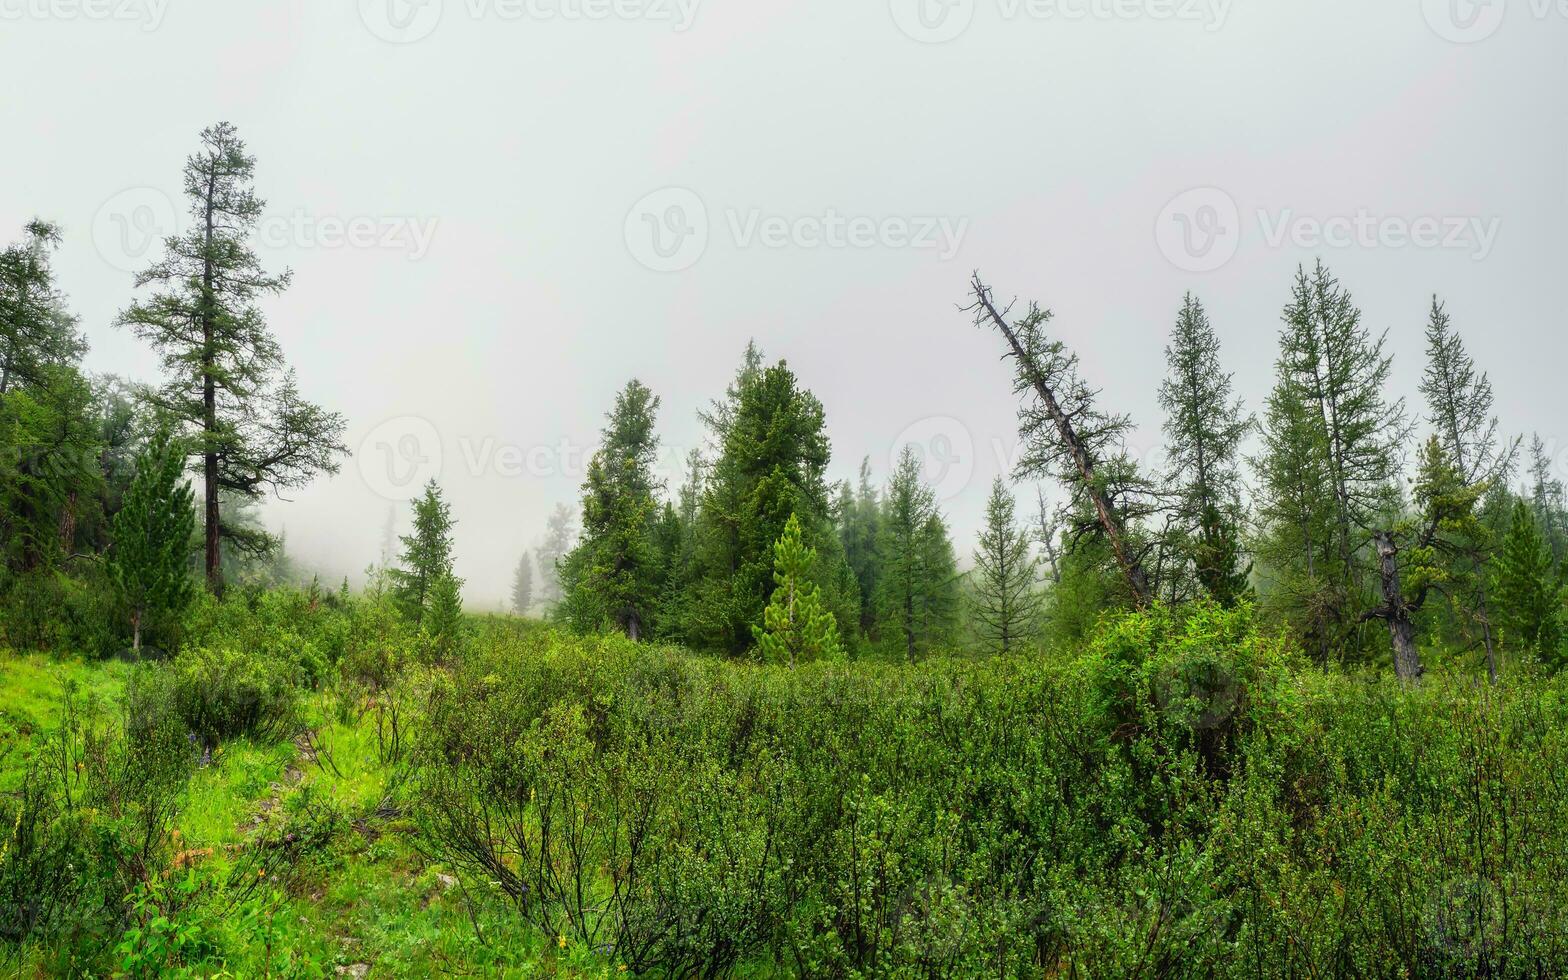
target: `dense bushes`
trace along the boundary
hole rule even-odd
[[[538,631],[472,654],[433,695],[420,762],[421,813],[431,848],[483,884],[492,881],[536,927],[602,948],[613,961],[685,975],[722,974],[739,961],[762,958],[806,975],[1025,975],[1071,968],[1088,975],[1554,974],[1568,967],[1568,833],[1556,818],[1567,804],[1568,700],[1560,684],[1527,680],[1488,691],[1435,675],[1415,691],[1375,677],[1333,677],[1289,663],[1283,642],[1259,635],[1249,612],[1199,607],[1180,614],[1162,610],[1109,623],[1081,657],[1065,664],[1013,658],[984,664],[810,665],[793,671],[707,661],[614,640],[568,640]]]

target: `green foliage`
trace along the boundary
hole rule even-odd
[[[816,550],[803,545],[799,521],[792,514],[774,548],[774,592],[768,606],[764,609],[762,626],[753,628],[760,658],[765,662],[795,666],[798,662],[841,657],[843,653],[838,640],[837,624],[831,613],[823,607],[820,588],[812,579],[817,559]]]
[[[302,486],[320,472],[335,473],[347,448],[341,444],[344,419],[302,399],[261,310],[262,298],[282,292],[292,279],[289,272],[271,276],[263,270],[249,238],[266,205],[253,191],[255,161],[231,124],[221,123],[201,131],[201,149],[186,160],[183,179],[193,218],[189,230],[166,239],[162,257],[136,276],[136,287],[157,286],[162,290],[129,306],[118,319],[159,352],[168,381],[155,397],[158,405],[190,440],[189,449],[201,461],[205,507],[206,573],[213,590],[221,589],[220,540],[233,537],[236,529],[222,519],[220,490],[254,501],[268,492]]]
[[[162,625],[165,629],[182,614],[195,592],[190,576],[188,547],[195,525],[190,483],[183,479],[183,455],[175,451],[167,432],[159,432],[149,441],[137,458],[136,473],[113,523],[113,542],[108,561],[109,574],[129,609],[134,651],[140,652],[144,627]]]
[[[1515,649],[1538,657],[1556,666],[1562,645],[1562,603],[1560,589],[1552,573],[1552,559],[1544,536],[1529,506],[1523,500],[1515,502],[1508,530],[1500,545],[1493,566],[1493,591],[1497,619],[1507,642]]]
[[[1036,563],[1031,555],[1029,536],[1018,527],[1015,517],[1015,501],[999,476],[994,482],[987,508],[986,521],[975,556],[976,573],[971,608],[979,635],[989,650],[1004,654],[1029,642],[1037,632],[1040,598],[1036,591]]]
[[[635,378],[619,393],[603,434],[604,443],[590,462],[583,490],[582,537],[574,550],[561,561],[566,619],[578,628],[588,630],[611,626],[636,639],[652,633],[666,563],[656,537],[659,508],[653,494],[660,486],[652,470],[659,441],[653,430],[659,399]]]
[[[421,628],[430,605],[433,591],[440,580],[452,575],[452,529],[455,522],[439,487],[433,479],[427,483],[422,494],[413,503],[413,528],[411,534],[399,537],[403,547],[399,567],[388,570],[392,581],[392,592],[406,619],[417,629]]]
[[[1218,339],[1200,302],[1190,293],[1185,296],[1166,354],[1169,371],[1159,390],[1159,400],[1167,415],[1164,427],[1171,466],[1170,477],[1179,493],[1174,515],[1193,575],[1204,594],[1223,603],[1234,603],[1246,593],[1250,568],[1241,555],[1239,528],[1242,522],[1239,461],[1241,440],[1255,423],[1232,393],[1232,376],[1220,368]],[[1183,593],[1181,582],[1167,589],[1175,594]]]
[[[243,735],[261,739],[289,737],[298,721],[298,693],[286,664],[251,652],[227,648],[196,648],[184,651],[162,673],[151,675],[143,692],[132,694],[133,705],[141,698],[153,700],[165,697],[194,736],[209,749],[218,746],[223,740]]]
[[[933,493],[922,481],[920,464],[911,446],[905,446],[901,454],[886,493],[880,525],[879,551],[881,558],[879,607],[881,640],[898,655],[912,661],[932,651],[951,638],[957,611],[956,569],[946,525],[936,507]]]

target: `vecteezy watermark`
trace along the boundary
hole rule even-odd
[[[171,198],[160,189],[142,186],[122,190],[105,201],[95,212],[91,225],[92,240],[100,256],[113,267],[124,272],[135,272],[147,266],[165,239],[178,232],[178,214]]]
[[[1421,0],[1422,13],[1429,28],[1440,37],[1450,42],[1464,44],[1479,42],[1493,36],[1502,25],[1510,8],[1524,12],[1539,22],[1554,17],[1568,21],[1568,0]]]
[[[736,248],[801,249],[906,250],[933,250],[942,262],[955,257],[968,230],[968,219],[933,215],[850,215],[829,207],[818,213],[777,214],[758,207],[744,208],[725,206],[720,226]],[[644,196],[629,209],[622,227],[629,253],[640,263],[653,271],[670,272],[688,268],[702,257],[712,234],[706,205],[698,194],[686,188],[666,187]]]
[[[1187,272],[1208,272],[1223,266],[1234,256],[1240,241],[1240,215],[1235,200],[1220,188],[1202,187],[1183,192],[1169,201],[1157,217],[1155,229],[1156,242],[1163,254],[1177,267]]]
[[[987,0],[996,7],[997,17],[1005,22],[1156,21],[1198,23],[1210,32],[1220,29],[1228,17],[1232,0]],[[964,33],[975,17],[977,0],[888,0],[892,20],[905,35],[923,43],[939,43],[951,40]]]
[[[1501,221],[1495,216],[1425,214],[1416,216],[1380,214],[1364,207],[1348,213],[1327,215],[1301,214],[1290,208],[1275,209],[1258,208],[1253,213],[1262,242],[1271,250],[1290,246],[1302,249],[1436,249],[1466,251],[1475,262],[1485,260],[1494,249]],[[1181,192],[1163,207],[1155,222],[1155,241],[1162,254],[1176,267],[1189,272],[1208,272],[1224,266],[1236,253],[1244,228],[1243,214],[1229,194],[1219,188],[1205,187]]]
[[[668,24],[676,32],[685,32],[694,22],[700,0],[459,0],[357,0],[361,20],[376,37],[392,43],[411,43],[428,37],[440,26],[448,3],[454,12],[474,21],[526,22],[535,23],[621,20]]]
[[[0,0],[0,21],[10,22],[31,21],[77,21],[136,23],[145,32],[155,31],[161,26],[170,0]]]
[[[443,449],[439,432],[429,420],[415,416],[400,416],[383,422],[373,428],[361,441],[355,456],[362,480],[377,495],[395,502],[405,502],[419,495],[428,480],[439,478],[442,471]]]
[[[947,501],[958,497],[971,483],[975,466],[975,451],[973,438],[968,428],[955,417],[935,416],[920,420],[908,426],[894,438],[888,463],[888,472],[894,472],[906,447],[912,449],[921,469],[921,479],[938,501]]]
[[[258,222],[255,239],[262,245],[275,248],[294,247],[309,249],[376,249],[404,252],[411,261],[425,257],[434,236],[439,219],[397,215],[362,215],[347,217],[332,215],[315,215],[297,208],[292,214],[269,216]]]

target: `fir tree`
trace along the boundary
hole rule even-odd
[[[433,479],[426,484],[422,495],[413,502],[413,524],[410,535],[400,536],[403,548],[399,567],[390,570],[393,595],[402,614],[417,628],[422,627],[431,606],[433,590],[439,581],[452,575],[452,532],[455,522],[439,487]]]
[[[1552,461],[1545,444],[1539,435],[1533,435],[1531,444],[1528,474],[1530,478],[1529,497],[1554,567],[1560,569],[1568,555],[1568,507],[1565,503],[1564,483],[1552,475]]]
[[[994,482],[987,507],[986,520],[974,558],[976,567],[972,612],[982,641],[995,652],[1006,653],[1030,641],[1036,632],[1040,598],[1035,589],[1036,564],[1031,553],[1029,536],[1018,527],[1015,517],[1015,502],[999,476]]]
[[[1245,593],[1250,566],[1242,562],[1240,540],[1241,512],[1239,458],[1241,440],[1254,423],[1232,395],[1232,376],[1222,370],[1219,360],[1219,341],[1200,302],[1189,293],[1184,299],[1167,351],[1168,373],[1159,390],[1159,400],[1167,415],[1164,427],[1171,466],[1169,477],[1178,494],[1172,517],[1184,540],[1192,572],[1203,592],[1224,604],[1232,604]]]
[[[752,627],[760,658],[765,662],[780,663],[793,667],[797,662],[838,657],[842,655],[835,618],[822,604],[820,588],[812,580],[817,553],[803,543],[799,520],[791,514],[774,548],[774,591],[764,611],[762,625]]]
[[[160,352],[168,380],[154,400],[192,436],[193,452],[201,461],[206,578],[212,591],[222,591],[220,540],[231,538],[232,528],[220,514],[223,493],[254,501],[268,492],[302,486],[320,472],[335,473],[347,448],[341,444],[344,419],[302,399],[263,316],[259,301],[288,287],[291,274],[270,275],[263,271],[249,240],[265,204],[251,189],[255,164],[232,125],[221,123],[202,131],[202,149],[187,160],[184,176],[194,227],[165,241],[165,256],[136,276],[136,286],[161,285],[162,291],[129,307],[118,319]]]
[[[134,477],[113,523],[113,542],[107,561],[110,576],[129,611],[133,651],[140,652],[146,626],[176,621],[194,594],[187,546],[194,532],[193,490],[184,476],[183,457],[165,430],[153,435],[137,458]]]

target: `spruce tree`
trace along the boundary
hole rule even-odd
[[[390,570],[394,599],[405,618],[417,628],[421,628],[430,609],[433,590],[443,577],[451,578],[453,565],[452,549],[453,545],[452,532],[455,523],[439,486],[432,478],[426,485],[422,494],[413,503],[413,519],[411,533],[400,537],[403,547],[399,567]]]
[[[1167,415],[1164,428],[1171,467],[1168,475],[1178,495],[1172,516],[1185,541],[1192,572],[1203,592],[1224,604],[1232,604],[1245,593],[1250,566],[1242,561],[1240,539],[1241,514],[1239,461],[1241,440],[1254,424],[1239,399],[1232,396],[1232,375],[1223,371],[1219,359],[1219,341],[1200,302],[1189,292],[1185,297],[1166,351],[1168,373],[1159,390],[1159,400]]]
[[[231,125],[222,122],[201,132],[202,149],[188,158],[183,175],[193,221],[189,231],[165,240],[165,255],[135,278],[136,287],[159,286],[161,291],[128,307],[118,320],[159,351],[168,381],[155,397],[156,404],[179,423],[201,465],[206,579],[214,593],[223,589],[220,541],[232,537],[232,526],[222,518],[220,502],[225,494],[256,501],[268,492],[300,487],[320,472],[335,473],[347,448],[341,443],[344,419],[302,399],[261,310],[261,299],[286,289],[291,274],[269,275],[262,268],[249,240],[265,204],[252,190],[255,162]]]
[[[812,580],[817,551],[803,543],[799,520],[791,514],[774,548],[773,594],[763,612],[762,625],[752,627],[760,658],[765,662],[786,664],[789,668],[802,661],[835,658],[842,655],[835,617],[823,606],[820,587]]]
[[[950,638],[956,613],[957,581],[951,546],[944,523],[936,508],[932,491],[922,483],[920,464],[912,446],[905,446],[895,467],[884,498],[879,549],[882,560],[879,570],[879,630],[882,640],[912,662]]]
[[[437,574],[432,581],[428,596],[426,612],[421,627],[429,653],[438,662],[450,659],[459,649],[464,631],[461,597],[462,580],[456,577],[448,570]]]
[[[1031,553],[1029,535],[1018,527],[1015,517],[1015,501],[999,476],[994,481],[986,512],[986,520],[974,557],[976,569],[971,606],[978,634],[990,650],[1004,654],[1030,641],[1037,631],[1040,598],[1035,587],[1037,565]]]
[[[532,555],[525,549],[514,571],[511,600],[514,612],[521,616],[526,615],[532,604],[533,596],[533,564]]]
[[[659,399],[635,378],[618,395],[603,432],[603,444],[592,458],[583,488],[581,541],[561,563],[566,616],[578,629],[594,629],[609,623],[636,641],[652,629],[660,593],[660,562],[653,535],[659,513],[655,493],[661,486],[653,471],[659,441],[654,428]]]
[[[1560,644],[1560,600],[1558,584],[1552,571],[1552,557],[1531,506],[1523,500],[1517,500],[1512,509],[1510,523],[1493,562],[1493,598],[1496,618],[1503,631],[1505,642],[1516,650],[1555,660]]]
[[[133,651],[140,653],[143,636],[149,624],[162,625],[177,620],[194,594],[187,547],[194,532],[193,490],[184,476],[184,456],[174,445],[167,430],[161,430],[150,439],[135,460],[135,474],[113,523],[113,541],[107,557],[108,572],[129,612]]]

